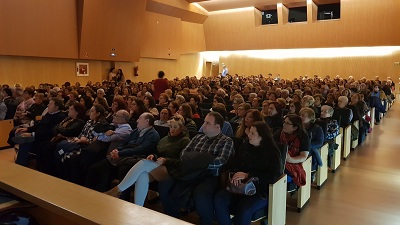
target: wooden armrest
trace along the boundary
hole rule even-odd
[[[343,155],[342,153],[344,160],[345,158],[346,160],[350,153],[351,139],[351,125],[349,125],[344,129],[343,140]]]
[[[1,120],[0,123],[0,148],[4,148],[9,147],[9,144],[7,142],[9,136],[9,132],[14,128],[14,123],[13,119],[8,119],[10,120]]]
[[[39,172],[10,162],[0,161],[0,188],[21,198],[26,200],[51,213],[67,219],[73,224],[179,224],[190,224],[188,223],[151,210],[86,188]],[[57,221],[53,221],[46,224],[58,224]],[[46,215],[41,216],[46,218]]]
[[[310,155],[302,164],[302,165],[306,173],[306,185],[303,186],[299,188],[298,192],[297,203],[298,212],[302,212],[301,211],[309,201],[311,192],[311,172],[312,162],[312,158]]]
[[[268,224],[278,225],[282,225],[286,224],[286,200],[287,192],[286,194],[287,188],[287,176],[288,175],[284,174],[273,184],[269,184],[268,215]]]

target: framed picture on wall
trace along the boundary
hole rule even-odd
[[[77,62],[76,65],[76,72],[77,76],[89,76],[89,63],[83,63]]]

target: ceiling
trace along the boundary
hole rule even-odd
[[[202,7],[209,12],[231,9],[250,7],[254,7],[260,10],[264,10],[276,8],[277,3],[283,3],[286,7],[290,8],[297,7],[306,6],[307,0],[186,0],[187,2],[192,3],[198,3]],[[336,3],[340,3],[340,0],[312,0],[318,5]]]

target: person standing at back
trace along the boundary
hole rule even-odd
[[[157,100],[159,99],[160,94],[164,92],[165,90],[169,88],[168,84],[168,80],[164,78],[165,74],[163,71],[159,71],[158,74],[158,80],[157,78],[154,82],[154,99]]]

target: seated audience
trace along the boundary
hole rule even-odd
[[[184,118],[179,115],[173,117],[168,122],[170,130],[168,135],[160,140],[157,146],[157,154],[151,154],[147,156],[147,158],[140,161],[133,166],[119,185],[105,193],[119,198],[120,193],[135,184],[134,199],[134,203],[143,207],[148,190],[149,182],[156,180],[159,181],[163,180],[169,177],[169,172],[178,169],[180,153],[186,147],[190,141],[186,132],[185,133],[186,128],[184,125]]]
[[[338,136],[339,132],[339,125],[338,121],[332,118],[334,111],[334,110],[331,106],[327,105],[323,105],[321,108],[321,116],[319,120],[326,123],[327,124],[327,128],[325,140],[328,144],[328,166],[331,167],[332,159],[334,152],[335,149],[336,151],[338,147],[336,142],[335,141],[336,136]]]
[[[65,119],[55,126],[55,136],[49,141],[41,143],[41,147],[37,151],[36,156],[36,161],[37,169],[42,172],[52,175],[56,175],[55,170],[54,153],[56,149],[58,143],[62,141],[62,140],[71,141],[72,139],[80,134],[85,124],[84,120],[85,116],[85,109],[83,105],[79,103],[75,103],[69,107],[68,111],[68,115]]]
[[[30,88],[26,88],[23,92],[22,99],[23,97],[23,101],[17,106],[16,111],[14,117],[14,125],[17,126],[23,124],[29,124],[30,122],[29,118],[27,118],[27,112],[30,107],[35,104],[35,100],[33,99],[34,91],[34,90]]]
[[[247,140],[240,147],[235,156],[235,162],[233,167],[233,171],[237,171],[230,177],[229,182],[237,185],[242,182],[246,182],[251,177],[257,177],[259,181],[256,184],[256,194],[252,196],[240,195],[236,195],[229,192],[225,189],[218,192],[214,197],[214,206],[216,219],[220,225],[240,224],[250,224],[253,215],[257,210],[268,207],[268,185],[273,183],[282,175],[283,169],[281,153],[273,139],[272,131],[265,122],[257,121],[252,124]],[[231,214],[235,215],[231,220]]]
[[[218,112],[210,112],[205,118],[203,130],[204,134],[197,134],[183,150],[181,156],[181,164],[183,159],[197,152],[201,155],[196,156],[196,162],[199,162],[199,157],[204,158],[201,163],[205,165],[205,169],[199,169],[201,173],[198,177],[194,178],[191,184],[177,179],[174,177],[180,177],[178,173],[164,180],[159,183],[159,192],[164,211],[168,215],[175,217],[179,217],[181,208],[187,209],[194,202],[196,210],[200,217],[200,224],[212,224],[214,211],[213,204],[213,196],[217,190],[219,185],[219,178],[222,167],[234,153],[233,143],[232,139],[222,134],[220,129],[223,125],[223,118]],[[193,202],[189,201],[189,195],[192,196]],[[185,172],[181,171],[180,175]]]
[[[310,140],[308,136],[306,131],[303,126],[301,117],[296,115],[287,115],[284,120],[283,129],[274,133],[274,138],[277,142],[288,146],[288,152],[286,160],[285,168],[285,172],[288,176],[288,191],[292,191],[296,190],[296,186],[304,186],[306,183],[306,174],[303,167],[301,163],[305,161],[309,154],[310,144]]]
[[[137,121],[137,128],[132,131],[129,137],[124,139],[123,142],[118,145],[118,147],[111,150],[106,158],[99,161],[90,166],[85,182],[85,186],[98,191],[104,192],[110,189],[111,180],[115,178],[122,180],[130,169],[138,160],[131,157],[145,157],[156,152],[156,147],[160,139],[157,131],[153,128],[154,122],[154,116],[150,113],[146,112],[141,115]]]
[[[309,153],[312,157],[312,171],[316,171],[319,165],[320,168],[323,165],[320,153],[319,154],[319,149],[323,146],[324,142],[325,139],[323,130],[320,126],[315,123],[316,119],[314,110],[308,107],[305,107],[300,110],[300,116],[302,120],[303,126],[307,133],[310,140],[310,146]],[[312,173],[312,181],[313,183],[315,177],[315,173],[316,172]]]
[[[48,112],[43,118],[40,122],[31,127],[25,128],[20,128],[16,129],[15,133],[16,135],[13,139],[14,143],[20,144],[16,160],[16,163],[23,166],[28,166],[28,160],[29,152],[36,153],[40,147],[41,142],[50,141],[54,137],[53,128],[58,124],[67,116],[59,110],[63,108],[63,103],[61,99],[57,98],[52,98],[49,103],[48,108]]]

